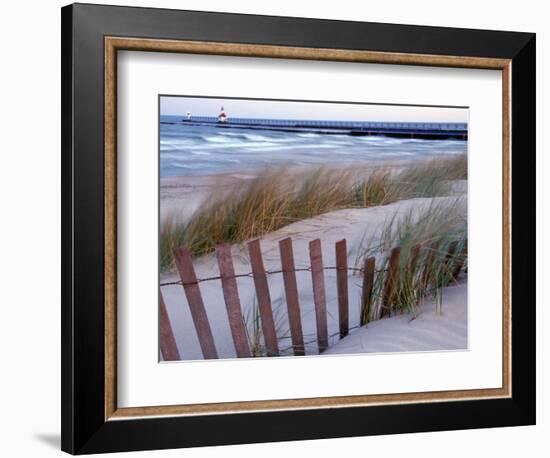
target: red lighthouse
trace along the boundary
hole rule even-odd
[[[218,122],[222,123],[226,123],[228,119],[226,112],[225,113],[224,108],[222,105],[220,113],[218,116]]]

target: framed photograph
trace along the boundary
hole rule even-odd
[[[62,449],[76,454],[535,424],[535,34],[76,4],[62,8]]]

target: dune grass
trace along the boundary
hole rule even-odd
[[[368,240],[362,240],[357,254],[356,265],[361,265],[368,256],[376,256],[377,271],[369,307],[362,319],[362,324],[397,313],[408,312],[414,319],[417,307],[428,294],[435,299],[437,313],[441,313],[441,289],[454,280],[458,270],[465,267],[467,252],[467,203],[465,197],[458,197],[449,201],[432,204],[420,211],[412,211],[399,219],[395,216],[389,219],[375,236]],[[390,249],[397,246],[401,248],[398,271],[398,280],[391,295],[391,300],[384,304],[383,295],[384,280],[389,263]]]
[[[281,169],[259,173],[256,178],[240,183],[222,194],[212,194],[189,219],[182,221],[175,213],[162,221],[160,233],[160,271],[169,271],[174,267],[173,250],[180,246],[187,246],[193,255],[198,256],[211,252],[219,243],[240,243],[276,230],[291,223],[343,208],[357,208],[384,205],[404,199],[449,195],[449,181],[467,178],[467,155],[446,156],[436,159],[411,163],[406,166],[350,167],[324,167],[313,169]]]
[[[285,354],[286,349],[280,347],[278,352],[273,348],[267,348],[265,341],[263,331],[261,324],[261,317],[258,302],[254,296],[252,304],[244,318],[250,350],[253,357],[257,357],[281,355]],[[290,331],[285,324],[286,315],[284,307],[284,299],[281,295],[272,300],[272,307],[275,330],[278,342],[285,339],[290,339]]]

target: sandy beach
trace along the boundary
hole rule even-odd
[[[457,283],[442,289],[443,309],[439,316],[436,312],[436,305],[432,299],[428,299],[418,307],[417,316],[413,318],[408,314],[402,314],[371,322],[367,326],[356,330],[346,337],[327,349],[323,354],[370,353],[438,351],[445,350],[462,350],[467,348],[467,284],[464,278]]]
[[[250,172],[230,172],[226,173],[219,173],[207,175],[164,177],[160,178],[160,214],[161,222],[169,215],[177,215],[177,218],[185,219],[189,217],[199,206],[206,198],[214,193],[221,193],[245,181],[256,177],[258,173]]]

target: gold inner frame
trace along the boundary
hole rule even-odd
[[[105,421],[132,419],[155,416],[180,416],[284,410],[312,409],[429,402],[470,400],[511,397],[511,214],[511,60],[503,59],[377,52],[369,51],[312,48],[151,39],[111,37],[105,37],[104,124],[104,161],[105,267],[105,394],[104,401]],[[116,217],[117,199],[116,153],[117,115],[117,50],[153,52],[174,52],[179,53],[331,61],[492,69],[502,71],[502,188],[503,214],[502,220],[503,240],[502,252],[503,260],[502,271],[503,279],[502,302],[503,321],[502,334],[502,376],[503,384],[501,388],[423,392],[396,394],[362,395],[274,400],[117,408],[117,368],[116,261],[117,233]]]

